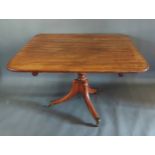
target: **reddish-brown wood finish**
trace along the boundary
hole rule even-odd
[[[42,34],[34,36],[31,41],[30,41],[16,55],[8,64],[8,69],[12,71],[23,72],[79,72],[85,73],[90,72],[100,72],[98,73],[107,72],[119,73],[136,72],[143,72],[148,69],[148,65],[143,56],[139,53],[137,49],[134,45],[131,40],[127,35],[113,34]]]
[[[59,104],[67,100],[68,100],[73,97],[78,93],[81,93],[83,96],[86,104],[90,112],[94,118],[96,122],[97,127],[99,124],[100,118],[93,105],[93,104],[90,99],[89,94],[89,93],[94,94],[92,93],[96,93],[96,89],[92,88],[89,87],[88,81],[85,75],[86,74],[79,73],[78,76],[78,78],[73,81],[71,90],[70,90],[68,94],[62,98],[58,99],[53,101],[48,105],[49,107],[53,105]]]
[[[71,72],[78,73],[79,77],[73,81],[72,87],[69,93],[61,99],[55,100],[48,106],[50,106],[53,104],[58,104],[67,100],[79,93],[83,95],[86,104],[89,110],[96,121],[98,126],[99,120],[99,116],[94,107],[89,97],[89,93],[96,93],[96,90],[88,86],[88,81],[86,77],[83,73],[91,72],[98,73],[102,73],[109,72],[116,73],[122,77],[123,73],[136,72],[143,72],[148,70],[149,66],[146,61],[134,45],[131,40],[127,35],[115,34],[40,34],[33,37],[16,55],[13,59],[11,59],[7,66],[8,70],[19,72],[32,72],[32,75],[35,76],[42,72]]]

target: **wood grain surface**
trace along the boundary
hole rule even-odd
[[[149,66],[143,56],[139,52],[131,40],[127,35],[115,34],[40,34],[33,37],[10,61],[7,66],[9,70],[13,71],[22,72],[101,72],[125,73],[130,72],[143,72],[148,70]]]

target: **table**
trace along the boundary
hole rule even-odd
[[[12,71],[19,72],[31,72],[35,77],[39,73],[47,72],[50,73],[62,72],[67,73],[77,73],[78,75],[77,79],[73,80],[72,87],[67,95],[59,99],[52,101],[48,106],[59,104],[69,99],[74,96],[78,93],[81,93],[89,110],[96,122],[97,127],[99,124],[100,118],[92,102],[91,102],[89,94],[93,94],[96,93],[96,89],[90,87],[86,74],[87,73],[118,73],[121,77],[123,73],[144,72],[148,70],[149,66],[144,57],[140,54],[135,46],[129,36],[121,34],[38,34],[31,39],[8,63],[7,68]]]

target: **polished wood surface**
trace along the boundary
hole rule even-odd
[[[143,56],[139,53],[137,49],[134,45],[131,40],[127,35],[115,34],[40,34],[35,36],[24,46],[8,64],[8,69],[12,71],[23,72],[34,72],[33,75],[37,75],[38,72],[99,72],[112,72],[116,73],[137,72],[143,72],[148,69],[148,65]]]
[[[74,72],[78,73],[78,78],[74,80],[71,89],[67,95],[59,99],[52,101],[49,106],[53,105],[58,104],[67,100],[74,96],[78,93],[81,93],[89,110],[96,122],[98,126],[100,118],[94,107],[92,102],[91,102],[89,94],[96,93],[96,89],[90,88],[85,73],[90,72],[109,72],[118,73],[119,76],[122,77],[123,73],[134,72],[142,72],[146,71],[149,67],[146,61],[134,45],[129,37],[125,35],[115,34],[40,34],[33,37],[31,41],[22,49],[16,55],[7,65],[8,69],[12,71],[23,72],[32,72],[32,76],[37,76],[39,72]]]

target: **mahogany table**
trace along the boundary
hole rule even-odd
[[[77,79],[74,80],[70,91],[67,95],[62,98],[52,101],[49,106],[58,104],[67,100],[79,93],[83,95],[86,104],[90,112],[96,121],[96,125],[98,125],[100,120],[99,114],[96,111],[90,99],[89,94],[96,93],[96,89],[91,88],[88,83],[88,80],[85,73],[118,73],[121,77],[123,73],[138,72],[143,72],[148,70],[149,66],[146,61],[134,45],[131,40],[127,35],[115,34],[40,34],[33,37],[16,55],[8,64],[8,69],[12,71],[19,72],[31,72],[35,77],[38,73],[47,72],[54,72],[77,73],[78,75]]]

